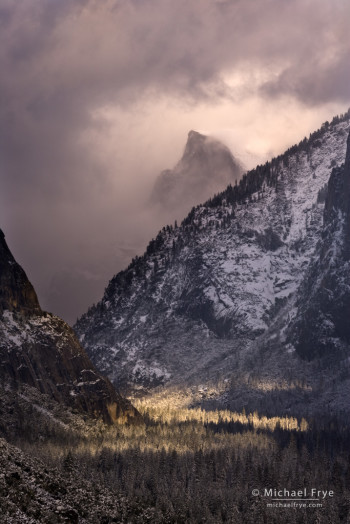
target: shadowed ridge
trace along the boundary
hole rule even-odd
[[[6,243],[2,230],[0,236],[0,375],[3,386],[17,388],[24,384],[35,387],[41,392],[47,394],[58,402],[62,402],[94,417],[101,418],[108,423],[135,421],[141,422],[142,418],[131,404],[117,393],[110,381],[96,370],[78,340],[73,330],[61,319],[41,310],[36,294],[23,269],[15,260]]]

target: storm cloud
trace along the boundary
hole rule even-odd
[[[140,254],[165,219],[176,218],[156,216],[146,205],[147,196],[159,171],[173,166],[181,155],[190,128],[220,137],[238,153],[260,159],[279,152],[338,112],[345,111],[350,104],[350,43],[346,26],[350,17],[350,4],[345,0],[127,0],[59,0],[0,0],[1,45],[0,50],[0,178],[0,224],[14,253],[34,284],[44,307],[72,321],[102,295],[106,282],[136,254]]]

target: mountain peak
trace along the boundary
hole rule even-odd
[[[197,138],[201,137],[206,138],[206,136],[202,134],[197,131],[193,130],[190,130],[188,133],[188,137],[189,139],[193,138]]]
[[[33,287],[29,281],[26,274],[19,264],[15,260],[7,245],[3,231],[0,228],[0,313],[5,310],[21,313],[23,315],[30,315],[40,313],[41,310],[37,296]]]
[[[173,169],[164,170],[156,180],[151,199],[152,203],[157,203],[169,210],[177,211],[178,217],[185,216],[193,205],[206,200],[213,194],[221,191],[230,184],[232,184],[241,177],[243,169],[239,162],[232,155],[228,147],[218,140],[204,135],[194,130],[190,130],[182,157]]]
[[[204,154],[209,154],[210,149],[210,145],[213,140],[206,136],[196,131],[192,130],[188,132],[188,137],[184,152],[182,159],[183,160],[187,159],[187,157],[197,153]],[[219,142],[217,142],[219,149],[226,149],[226,146],[225,146]]]
[[[195,141],[202,141],[208,138],[207,137],[207,136],[200,133],[194,130],[190,130],[188,134],[188,142],[190,141],[194,142]]]

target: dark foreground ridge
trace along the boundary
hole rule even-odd
[[[17,388],[24,384],[35,387],[41,392],[47,394],[57,401],[62,402],[94,417],[102,417],[105,422],[112,423],[119,421],[140,420],[140,416],[130,403],[116,392],[110,381],[101,375],[95,368],[79,343],[72,329],[62,319],[41,310],[36,294],[24,271],[11,254],[2,231],[0,229],[0,353],[1,357],[0,366],[1,382],[3,386]]]

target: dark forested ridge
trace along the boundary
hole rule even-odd
[[[47,419],[41,414],[35,429],[30,420],[32,407],[19,399],[24,418],[17,420],[14,414],[6,414],[7,426],[0,425],[0,432],[17,447],[0,440],[0,501],[3,518],[8,522],[55,523],[66,522],[100,524],[113,523],[168,523],[179,524],[262,523],[319,524],[348,522],[350,506],[349,478],[350,472],[349,456],[350,436],[349,427],[335,419],[309,420],[285,417],[275,420],[255,414],[204,411],[171,407],[171,399],[165,404],[139,401],[138,406],[146,421],[143,426],[118,425],[113,428],[84,422],[55,408],[55,418]],[[300,506],[282,507],[293,502],[278,501],[286,496],[271,496],[269,490],[300,490],[310,495],[314,489],[333,493],[313,502],[298,500]],[[8,401],[2,397],[4,410],[9,409]]]

